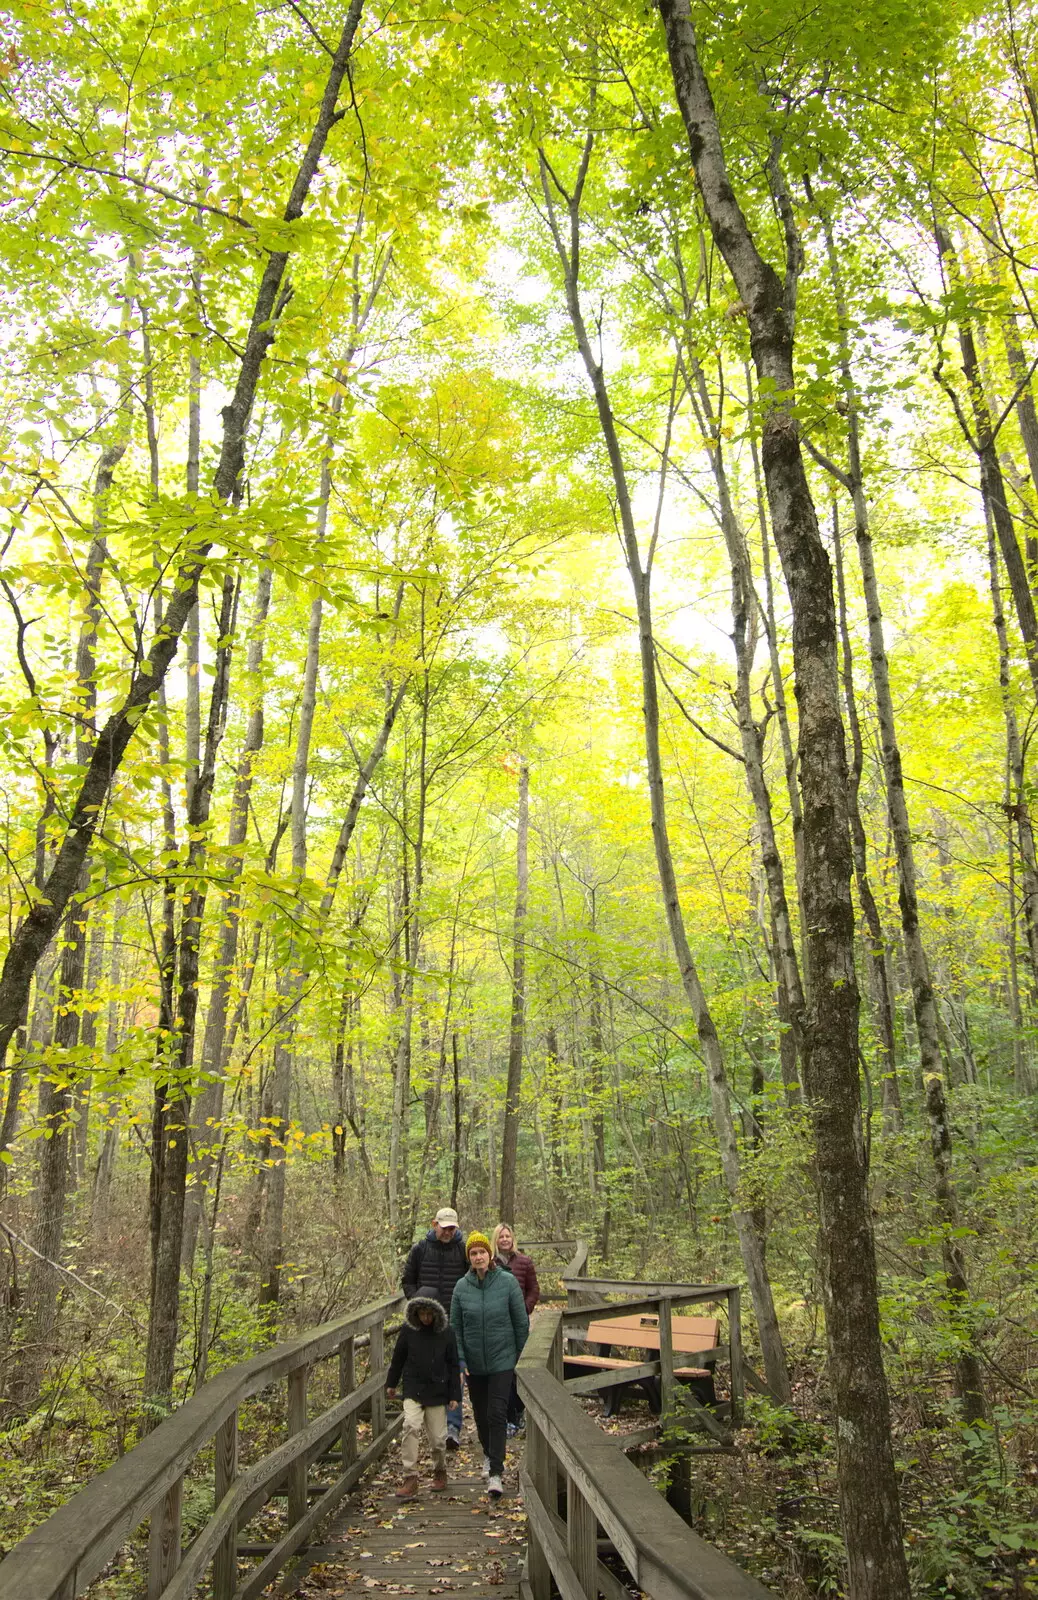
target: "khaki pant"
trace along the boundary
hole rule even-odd
[[[401,1442],[401,1455],[404,1472],[409,1475],[417,1473],[423,1420],[428,1432],[434,1471],[441,1472],[446,1470],[447,1411],[445,1406],[424,1406],[418,1401],[405,1398],[403,1402],[403,1428]]]

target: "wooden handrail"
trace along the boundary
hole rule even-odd
[[[385,1324],[404,1299],[399,1293],[299,1335],[229,1369],[209,1382],[133,1449],[83,1489],[11,1550],[0,1564],[0,1600],[77,1600],[145,1519],[151,1517],[148,1600],[188,1600],[206,1565],[213,1561],[215,1600],[258,1593],[250,1577],[239,1590],[234,1545],[238,1526],[248,1520],[288,1476],[291,1513],[289,1531],[275,1548],[286,1561],[318,1519],[306,1506],[306,1468],[338,1434],[342,1436],[344,1473],[318,1504],[327,1515],[334,1490],[340,1500],[366,1465],[384,1451],[399,1428],[399,1419],[386,1428],[383,1389]],[[280,1379],[290,1380],[289,1439],[239,1476],[237,1457],[237,1416],[240,1405]],[[212,1514],[191,1545],[181,1551],[180,1508],[183,1479],[195,1456],[214,1439],[216,1443],[216,1503]],[[316,1362],[340,1355],[340,1400],[312,1422],[306,1422],[306,1374]],[[365,1403],[372,1408],[372,1442],[354,1462],[356,1414]],[[370,1342],[368,1379],[355,1388],[353,1353],[366,1334]],[[269,1584],[277,1566],[263,1580]]]
[[[610,1595],[609,1577],[597,1563],[596,1523],[613,1543],[637,1587],[654,1600],[768,1600],[771,1592],[692,1531],[608,1436],[590,1419],[562,1383],[562,1313],[553,1310],[537,1316],[517,1369],[519,1391],[527,1411],[527,1457],[523,1483],[525,1505],[529,1520],[529,1559],[521,1590],[523,1600],[550,1600],[553,1580],[564,1600],[596,1600],[599,1591]],[[557,1511],[561,1478],[565,1486],[566,1520],[561,1524]]]

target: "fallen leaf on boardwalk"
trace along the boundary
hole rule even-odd
[[[406,1544],[405,1548],[410,1549],[422,1548],[425,1547],[425,1541],[417,1541]]]
[[[363,1550],[359,1552],[359,1558],[371,1558],[374,1553],[369,1550]]]
[[[487,1581],[493,1585],[503,1584],[505,1577],[504,1565],[499,1561],[493,1561],[488,1563],[485,1570]]]
[[[380,1581],[372,1578],[365,1578],[362,1583],[366,1589],[373,1589],[381,1587]]]
[[[432,1566],[439,1567],[451,1565],[449,1559],[445,1558],[426,1558],[426,1564]]]
[[[492,1538],[501,1538],[506,1536],[503,1530],[492,1529],[484,1530],[484,1536]]]

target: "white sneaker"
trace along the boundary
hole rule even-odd
[[[503,1483],[500,1475],[488,1475],[487,1488],[487,1493],[489,1498],[496,1500],[500,1498],[503,1494]]]
[[[483,1459],[483,1463],[481,1471],[481,1476],[485,1479],[489,1478],[490,1474],[490,1459],[488,1455],[484,1455]]]

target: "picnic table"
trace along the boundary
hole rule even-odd
[[[662,1404],[660,1381],[655,1362],[647,1372],[647,1362],[612,1355],[613,1347],[659,1353],[661,1346],[658,1314],[622,1313],[590,1320],[584,1339],[598,1348],[591,1354],[564,1353],[564,1374],[571,1392],[600,1394],[607,1417],[619,1413],[624,1394],[636,1387],[641,1387],[653,1412],[660,1415]],[[698,1364],[674,1366],[674,1377],[689,1386],[702,1405],[716,1405],[713,1371],[717,1356],[725,1350],[718,1343],[719,1322],[716,1317],[673,1314],[671,1320],[673,1354],[697,1358]]]

